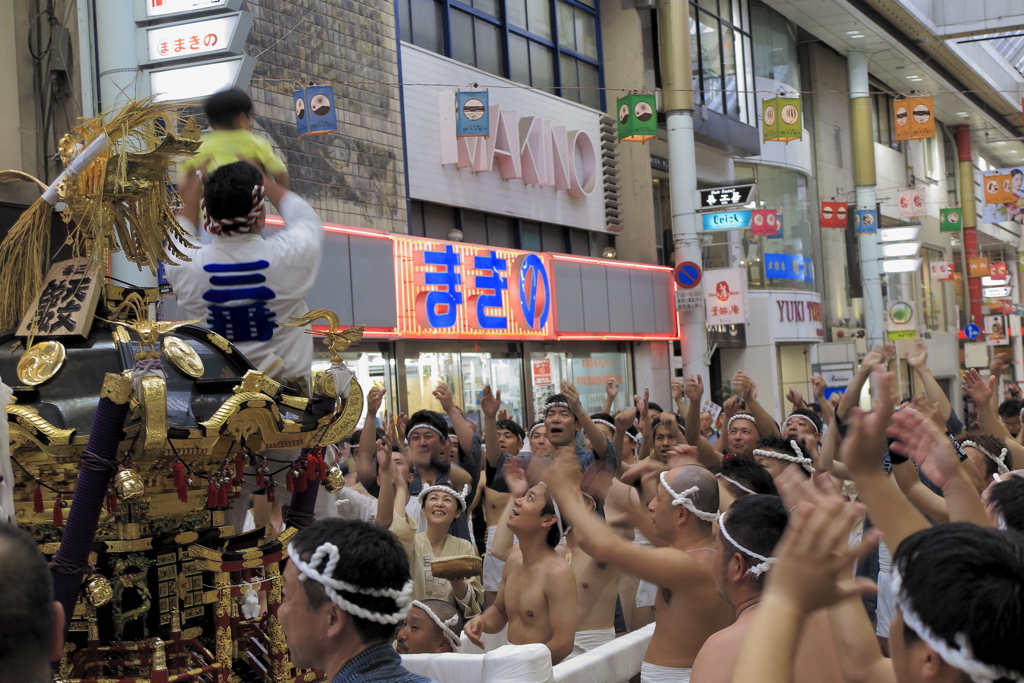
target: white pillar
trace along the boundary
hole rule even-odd
[[[860,234],[858,238],[861,262],[865,329],[869,347],[883,342],[885,337],[883,326],[885,308],[881,292],[881,276],[876,234]],[[855,156],[856,198],[856,208],[875,210],[877,206],[873,140],[870,117],[865,114],[866,108],[859,102],[853,102],[853,132]],[[868,56],[861,53],[850,53],[848,57],[848,72],[851,101],[870,97],[868,77]]]
[[[146,74],[138,70],[136,41],[135,0],[97,0],[95,4],[96,32],[96,56],[99,73],[99,84],[100,110],[110,111],[130,99],[148,95],[148,83]],[[125,258],[121,251],[110,255],[111,275],[115,278],[138,286],[153,287],[157,285],[157,278],[146,268],[140,271],[139,267]]]
[[[1019,383],[1024,381],[1024,340],[1021,339],[1024,334],[1024,329],[1022,329],[1020,334],[1011,337],[1012,351],[1014,363],[1012,364],[1014,380]],[[1011,295],[1010,300],[1015,303],[1019,303],[1021,299],[1021,295],[1020,278],[1022,274],[1020,270],[1015,264],[1011,264],[1010,268],[1011,288]],[[1018,261],[1022,257],[1018,254]]]
[[[696,199],[697,184],[693,118],[693,113],[690,109],[666,112],[669,154],[670,194],[672,218],[672,228],[676,263],[691,261],[698,264],[702,264],[696,213]],[[704,307],[681,312],[681,348],[684,376],[702,374],[707,391],[710,379],[707,354],[707,331]]]

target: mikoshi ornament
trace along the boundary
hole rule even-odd
[[[45,191],[11,228],[0,247],[0,329],[15,328],[42,288],[43,275],[49,266],[51,215],[58,200],[67,204],[61,216],[69,226],[68,243],[74,256],[89,256],[102,263],[110,252],[123,251],[126,258],[139,266],[147,266],[155,276],[159,260],[171,263],[187,258],[175,245],[197,246],[177,222],[173,208],[181,202],[166,171],[182,156],[190,156],[198,149],[200,131],[191,120],[177,135],[181,117],[167,106],[148,98],[129,102],[117,111],[108,111],[82,122],[63,137],[58,150],[65,169],[49,186],[19,171],[0,171],[0,182],[27,180],[34,181]]]
[[[648,94],[631,93],[617,100],[618,132],[618,141],[643,143],[658,136],[658,125],[656,111],[656,95]]]

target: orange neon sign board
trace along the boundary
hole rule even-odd
[[[397,324],[394,333],[398,338],[417,339],[555,339],[555,303],[553,271],[549,255],[447,241],[416,239],[393,236],[397,305]]]

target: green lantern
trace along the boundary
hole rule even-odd
[[[618,120],[618,141],[643,142],[658,136],[658,128],[656,110],[656,96],[647,94],[629,94],[617,100]]]
[[[962,228],[962,210],[958,208],[940,209],[940,232],[961,232]]]
[[[774,98],[762,100],[762,115],[763,141],[778,141],[787,142],[802,139],[802,102],[800,97],[780,96]]]

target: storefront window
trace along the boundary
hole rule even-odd
[[[800,92],[800,80],[797,56],[797,26],[780,14],[761,4],[751,4],[750,9],[753,39],[755,76],[783,83]]]
[[[632,405],[632,397],[629,393],[632,385],[628,354],[624,352],[586,351],[545,351],[531,353],[531,378],[534,402],[533,419],[540,419],[544,402],[549,395],[558,393],[561,381],[571,381],[576,387],[585,410],[590,414],[602,411],[606,398],[606,382],[611,377],[620,383],[620,391],[612,406],[612,413]]]
[[[749,27],[745,26],[739,9],[744,0],[700,0],[699,4],[691,1],[690,15],[691,53],[695,97],[710,109],[753,125],[750,114],[754,109],[752,88],[747,87],[752,80],[752,51]]]
[[[369,348],[360,348],[368,345],[364,343],[341,355],[347,367],[353,371],[364,395],[374,386],[382,387],[387,391],[379,413],[376,417],[377,422],[382,424],[385,412],[395,412],[393,384],[394,371],[394,360],[390,353],[374,349],[371,341]],[[331,366],[330,353],[321,350],[321,346],[317,344],[312,369],[313,376]],[[364,401],[359,424],[365,424],[366,410]]]
[[[925,247],[921,251],[923,257],[920,271],[921,287],[922,320],[927,331],[946,331],[947,324],[946,289],[943,281],[932,279],[931,274],[931,262],[946,262],[943,251]]]

